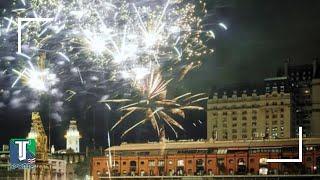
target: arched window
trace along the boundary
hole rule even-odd
[[[204,161],[201,159],[197,159],[196,162],[196,166],[204,166]]]
[[[115,165],[116,167],[119,166],[119,162],[117,161],[115,161]]]
[[[136,166],[137,162],[136,164],[136,161],[130,161],[130,166]]]

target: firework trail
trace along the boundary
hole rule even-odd
[[[203,107],[194,104],[207,99],[204,93],[193,95],[191,93],[187,93],[179,96],[172,99],[167,98],[167,86],[171,80],[164,81],[160,73],[151,73],[145,85],[140,88],[141,93],[142,97],[139,101],[135,101],[130,99],[120,99],[99,101],[105,103],[109,103],[130,102],[130,104],[125,105],[118,109],[125,113],[116,123],[111,129],[111,130],[116,127],[131,115],[137,112],[144,114],[144,118],[136,123],[123,132],[122,137],[138,126],[143,124],[147,122],[151,123],[153,128],[156,132],[159,138],[164,138],[160,136],[163,129],[166,124],[175,134],[177,138],[178,134],[175,127],[181,129],[179,130],[184,130],[183,126],[177,121],[174,117],[178,116],[185,119],[185,110],[203,110]]]
[[[203,20],[207,13],[205,8],[206,4],[204,1],[166,0],[146,0],[142,1],[134,0],[95,1],[87,0],[16,0],[9,9],[3,12],[4,17],[1,22],[0,33],[1,42],[0,53],[5,55],[1,58],[9,63],[9,75],[12,80],[11,86],[14,90],[21,84],[33,91],[58,95],[61,99],[61,92],[65,92],[65,101],[69,102],[74,98],[84,95],[91,95],[97,98],[101,97],[101,91],[111,97],[136,91],[140,93],[141,97],[139,101],[120,108],[125,114],[114,127],[135,111],[143,111],[147,116],[123,134],[125,134],[137,126],[147,121],[151,122],[158,135],[163,125],[159,126],[158,121],[162,120],[177,134],[173,127],[184,128],[171,115],[185,117],[184,110],[203,109],[192,104],[204,99],[188,93],[173,99],[168,99],[166,95],[168,90],[167,86],[171,79],[182,80],[191,70],[200,66],[202,57],[212,53],[213,49],[207,47],[207,42],[216,38],[213,29],[204,29]],[[19,28],[18,18],[52,18],[52,21],[36,22],[30,21],[22,22]],[[21,28],[21,53],[16,53],[17,45],[17,30]],[[168,80],[164,80],[159,72],[165,74],[167,70],[175,72]],[[124,99],[103,100],[103,102],[122,102]],[[38,57],[46,53],[45,61],[40,62]],[[228,30],[227,25],[219,23],[219,27]]]

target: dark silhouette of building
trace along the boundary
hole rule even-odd
[[[313,111],[313,104],[312,99],[317,97],[311,95],[315,93],[312,89],[317,90],[311,86],[318,84],[312,82],[320,78],[320,71],[318,61],[316,60],[311,64],[298,65],[292,64],[289,60],[285,62],[283,67],[279,69],[277,73],[277,77],[268,78],[264,80],[266,92],[272,91],[272,89],[277,88],[286,92],[291,93],[292,97],[292,102],[293,116],[295,124],[294,123],[296,134],[298,134],[298,127],[301,126],[303,127],[303,136],[309,137],[317,132],[312,132],[311,122],[317,120],[314,118],[319,118],[318,116],[312,115]]]

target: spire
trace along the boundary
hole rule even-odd
[[[55,152],[55,148],[53,144],[51,147],[51,154],[54,154]]]
[[[79,139],[81,138],[80,134],[77,128],[77,121],[74,119],[73,118],[70,122],[70,124],[65,136],[66,140],[67,140],[66,144],[66,148],[67,150],[70,149],[77,153],[80,151],[79,143]]]
[[[48,159],[47,150],[47,137],[45,133],[39,112],[32,112],[32,120],[30,132],[28,134],[27,138],[34,139],[35,139],[36,143],[36,150],[37,152],[36,159],[40,161],[45,161]]]

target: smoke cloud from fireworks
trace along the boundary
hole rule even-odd
[[[213,49],[208,48],[206,42],[215,39],[215,34],[212,29],[206,30],[203,25],[203,19],[206,15],[206,3],[202,0],[198,1],[172,0],[146,0],[142,1],[134,0],[97,1],[85,0],[37,0],[25,1],[21,0],[13,3],[11,11],[3,12],[7,16],[2,20],[1,33],[1,41],[7,45],[0,48],[0,50],[6,55],[2,58],[9,62],[9,75],[15,77],[11,85],[12,89],[24,86],[37,93],[44,93],[56,99],[55,109],[62,111],[62,97],[65,102],[69,102],[75,97],[82,94],[98,96],[92,91],[98,89],[106,89],[110,93],[104,95],[103,102],[124,102],[124,99],[113,99],[113,94],[138,92],[142,95],[139,102],[127,105],[119,110],[128,111],[119,122],[134,111],[144,109],[146,116],[145,121],[150,121],[159,136],[161,127],[157,126],[157,120],[162,120],[175,131],[173,126],[183,129],[181,125],[172,118],[169,113],[184,117],[184,110],[203,109],[192,104],[207,98],[194,99],[189,93],[180,97],[188,98],[183,100],[179,98],[167,99],[166,94],[168,90],[167,85],[172,79],[180,81],[193,69],[201,66],[201,58],[212,53]],[[31,21],[21,22],[21,27],[18,18],[32,19],[37,18],[51,18],[50,21]],[[21,52],[16,53],[17,44],[11,42],[18,42],[17,33],[21,28]],[[11,100],[11,106],[16,107],[24,100],[21,96]],[[33,102],[29,107],[36,108],[40,103]],[[50,114],[60,120],[60,115],[54,112]],[[219,26],[225,30],[229,29],[221,22]],[[75,81],[81,85],[76,87]],[[106,104],[110,110],[110,105]],[[61,92],[65,92],[62,96]]]

